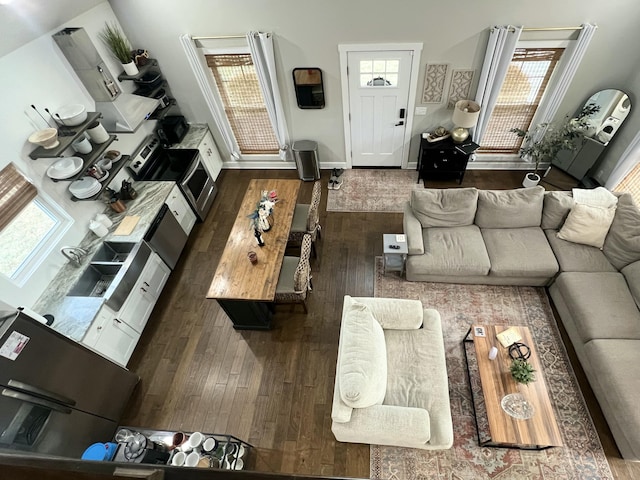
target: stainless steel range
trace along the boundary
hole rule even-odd
[[[204,221],[211,207],[218,190],[211,174],[207,169],[197,149],[177,149],[163,148],[157,135],[151,135],[145,139],[138,152],[131,162],[129,168],[136,180],[153,181],[175,181],[187,199],[200,221]]]

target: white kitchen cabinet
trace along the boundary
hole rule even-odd
[[[104,356],[125,367],[133,352],[144,328],[171,272],[169,268],[156,253],[151,253],[149,258],[129,295],[118,312],[114,311],[106,305],[102,306],[83,339],[82,343]]]
[[[210,131],[207,132],[203,139],[200,143],[198,147],[204,163],[215,182],[223,166],[223,162],[218,151]]]
[[[175,185],[165,202],[187,235],[190,233],[196,221],[196,216],[189,204],[177,185]]]
[[[118,318],[123,321],[129,326],[137,332],[142,333],[155,304],[168,278],[171,271],[156,253],[152,253],[137,281],[118,313]]]
[[[122,366],[126,365],[136,346],[140,336],[141,335],[124,322],[116,317],[116,314],[105,306],[99,311],[82,343],[118,364]]]

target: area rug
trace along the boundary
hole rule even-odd
[[[343,182],[340,190],[328,190],[327,205],[327,211],[342,212],[402,212],[404,204],[410,197],[411,190],[417,186],[422,189],[422,185],[417,183],[418,172],[412,169],[408,170],[392,169],[350,169],[344,171],[342,175]]]
[[[571,367],[545,292],[543,288],[464,285],[442,284],[404,281],[397,275],[383,275],[382,258],[376,258],[375,297],[383,297],[420,299],[425,307],[436,308],[441,314],[445,344],[454,432],[454,445],[450,450],[435,451],[371,445],[370,453],[370,478],[390,480],[421,479],[475,480],[480,479],[609,479],[613,478],[603,450]],[[539,451],[482,447],[478,445],[477,432],[462,345],[462,341],[472,323],[507,325],[524,325],[529,327],[534,339],[565,446]]]

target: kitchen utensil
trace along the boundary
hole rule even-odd
[[[135,189],[132,187],[131,182],[126,181],[128,180],[123,180],[119,198],[126,200],[130,199],[134,199],[137,197],[137,193]]]
[[[113,234],[115,236],[126,236],[131,234],[140,220],[140,216],[125,216]],[[177,446],[183,444],[185,440],[183,440],[179,443],[173,443]]]
[[[110,170],[112,167],[112,162],[110,159],[106,158],[102,158],[96,162],[96,165],[102,169],[106,171]]]
[[[70,104],[60,107],[56,112],[62,121],[63,120],[65,125],[70,126],[76,126],[81,124],[86,121],[87,117],[87,113],[84,105],[80,104]]]
[[[91,152],[93,148],[91,144],[87,138],[86,137],[82,137],[71,144],[72,148],[77,152],[83,154],[87,154]]]
[[[52,164],[47,170],[47,176],[53,179],[60,180],[71,178],[82,170],[83,166],[83,160],[78,157],[65,157]]]
[[[196,447],[200,446],[202,442],[203,442],[205,437],[204,436],[201,432],[195,432],[190,435],[190,436],[188,440],[189,445],[193,448],[195,449]]]
[[[126,209],[126,205],[120,200],[116,198],[111,198],[109,202],[108,203],[111,208],[115,211],[119,213],[124,212]]]
[[[72,182],[69,187],[69,191],[77,198],[82,199],[88,198],[94,195],[100,191],[101,187],[100,182],[94,178],[89,176],[85,176],[81,178]]]
[[[116,433],[115,437],[114,437],[117,442],[126,442],[130,440],[133,436],[134,434],[131,430],[124,428],[120,428]]]
[[[89,224],[89,228],[95,235],[99,237],[103,237],[107,235],[109,232],[108,228],[103,224],[99,221],[91,220]]]
[[[49,127],[51,126],[44,116],[42,116],[40,112],[39,112],[35,106],[36,105],[30,104],[31,108],[36,111],[36,112],[44,122],[48,128]]]
[[[104,127],[100,123],[99,121],[94,121],[87,127],[87,132],[93,142],[99,144],[107,142],[109,139],[109,135]]]
[[[57,147],[59,144],[58,137],[58,133],[57,129],[53,128],[46,128],[36,132],[29,136],[28,141],[35,144],[39,145],[46,149],[51,149]]]
[[[174,455],[172,459],[171,464],[174,466],[183,466],[187,457],[187,454],[181,451],[177,451]]]
[[[188,438],[188,437],[185,433],[181,432],[177,432],[173,435],[172,440],[172,444],[171,449],[178,447],[184,443]],[[134,218],[136,217],[132,217],[126,216],[121,224],[118,228],[119,229],[121,228],[126,220],[130,218]]]
[[[102,213],[99,213],[94,216],[94,220],[99,222],[106,226],[107,228],[112,227],[113,223],[110,218],[106,215]],[[127,429],[122,429],[125,430]],[[120,441],[122,440],[117,440]]]
[[[206,456],[201,456],[196,466],[199,468],[210,468],[211,466],[211,458]]]
[[[54,122],[55,125],[59,126],[58,131],[58,135],[61,136],[69,136],[74,134],[75,132],[69,130],[65,125],[64,127],[64,122],[60,123],[58,121],[49,110],[49,109],[45,107],[44,109],[49,115]]]
[[[116,453],[117,444],[108,442],[109,443],[95,443],[93,444],[85,450],[81,457],[82,461],[83,460],[111,461]]]
[[[208,437],[210,438],[206,438],[202,444],[202,448],[204,452],[209,453],[215,451],[218,445],[218,443],[216,439],[212,437]]]
[[[198,452],[194,451],[187,455],[184,465],[188,467],[195,467],[198,463],[200,460],[200,456]]]
[[[104,158],[111,159],[112,163],[116,163],[118,161],[122,158],[122,153],[116,150],[109,150],[104,154]]]

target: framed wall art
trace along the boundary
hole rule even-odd
[[[463,99],[468,99],[474,74],[474,70],[453,70],[449,91],[447,106],[449,108],[453,108],[456,102]]]
[[[427,64],[425,71],[424,87],[421,103],[442,103],[444,99],[445,88],[445,84],[449,67],[449,64]]]

